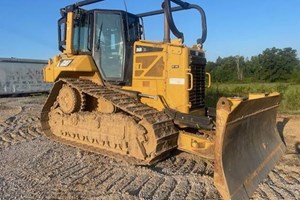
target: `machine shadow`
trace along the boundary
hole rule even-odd
[[[298,141],[295,143],[295,149],[296,149],[297,154],[300,154],[300,142]],[[299,155],[300,156],[300,155]]]
[[[281,120],[283,121],[278,121],[276,125],[277,127],[277,129],[279,133],[281,138],[285,145],[286,145],[286,143],[284,137],[284,129],[286,125],[289,121],[290,119],[286,117],[285,117]]]

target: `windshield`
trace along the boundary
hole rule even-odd
[[[120,14],[102,13],[96,13],[95,38],[96,48],[100,55],[100,67],[103,74],[106,79],[113,79],[118,80],[123,78],[124,46],[124,40],[122,23],[121,19],[122,19]]]
[[[90,32],[88,17],[86,14],[84,14],[80,16],[81,18],[77,20],[74,20],[74,29],[73,42],[73,46],[74,50],[80,53],[90,52],[88,46],[89,30]]]
[[[74,18],[73,33],[72,50],[74,50],[73,53],[78,54],[83,54],[90,53],[91,51],[90,45],[91,26],[89,18],[89,15],[82,10],[79,9],[78,12],[80,11],[81,13],[77,15],[75,20]],[[67,25],[67,21],[66,16],[63,16],[58,22],[58,31],[59,49],[62,53],[66,48],[66,39]]]

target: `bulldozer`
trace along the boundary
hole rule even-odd
[[[95,9],[87,10],[82,7],[104,0],[85,0],[60,9],[61,17],[58,21],[58,46],[62,53],[49,60],[43,71],[44,82],[55,83],[41,111],[41,123],[43,132],[53,140],[89,151],[125,160],[134,165],[152,165],[167,157],[176,149],[196,155],[206,160],[212,161],[214,166],[214,185],[224,199],[249,199],[258,186],[273,168],[285,151],[285,145],[276,127],[276,114],[281,99],[279,93],[252,93],[245,97],[223,97],[219,99],[216,108],[206,108],[205,103],[205,90],[211,85],[211,76],[205,71],[206,61],[203,45],[207,36],[207,26],[205,12],[200,6],[179,0],[163,0],[161,7],[157,10],[136,14],[120,10]],[[173,12],[183,12],[191,9],[199,11],[201,22],[199,28],[203,33],[194,46],[188,47],[184,42],[184,34],[178,30],[173,17]],[[163,14],[164,28],[163,41],[145,40],[144,18]],[[175,38],[171,40],[171,32]]]

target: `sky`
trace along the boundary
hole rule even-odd
[[[233,0],[229,1],[221,0],[190,0],[189,3],[200,5],[205,10],[207,19],[208,33],[207,39],[204,46],[208,60],[213,61],[219,56],[224,57],[234,55],[249,57],[257,55],[267,48],[275,47],[279,48],[292,47],[298,51],[298,58],[300,53],[300,0]],[[0,57],[9,57],[39,59],[47,59],[59,53],[57,43],[57,20],[60,18],[59,9],[73,3],[79,1],[65,0],[1,0],[0,13],[1,18],[0,23]],[[84,7],[87,9],[99,8],[104,9],[125,9],[124,1],[128,11],[135,14],[160,9],[162,0],[105,0],[105,1]],[[201,34],[200,16],[196,11],[191,10],[174,13],[175,23],[180,31],[184,32],[186,45],[194,45]],[[162,40],[163,36],[163,16],[145,18],[145,27],[146,39],[158,40]]]

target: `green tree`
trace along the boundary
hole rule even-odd
[[[298,63],[294,69],[290,78],[290,82],[297,83],[295,84],[300,84],[300,60],[298,60]]]
[[[261,66],[259,62],[258,56],[252,56],[250,60],[245,61],[244,76],[248,81],[255,81],[259,80],[259,72],[262,67]]]
[[[210,73],[213,73],[214,69],[215,71],[217,66],[215,62],[208,61],[206,65],[206,71]]]
[[[280,49],[273,47],[274,48],[269,48],[265,50],[260,54],[258,56],[258,61],[260,66],[259,73],[259,79],[262,80],[273,82],[278,81],[285,81],[289,79],[299,62],[297,58],[297,52],[295,49],[289,48]]]
[[[281,81],[290,81],[300,83],[300,62],[297,56],[297,50],[290,48],[279,49],[274,47],[265,49],[262,53],[257,56],[252,56],[250,60],[246,59],[242,56],[231,56],[223,58],[219,57],[216,60],[216,62],[208,62],[206,67],[207,71],[211,73],[214,81],[217,82],[236,82],[241,80],[252,81],[266,81],[270,82]]]
[[[213,62],[208,62],[207,65],[207,71],[211,73],[214,81],[221,82],[233,82],[239,80],[237,79],[242,79],[243,75],[243,71],[245,67],[245,60],[243,56],[230,56],[224,58],[218,57],[215,63]]]
[[[222,58],[218,58],[216,62],[217,68],[214,74],[213,72],[213,76],[214,75],[216,80],[220,82],[224,82],[235,81],[237,80],[236,69],[236,58],[232,56],[228,57]]]

